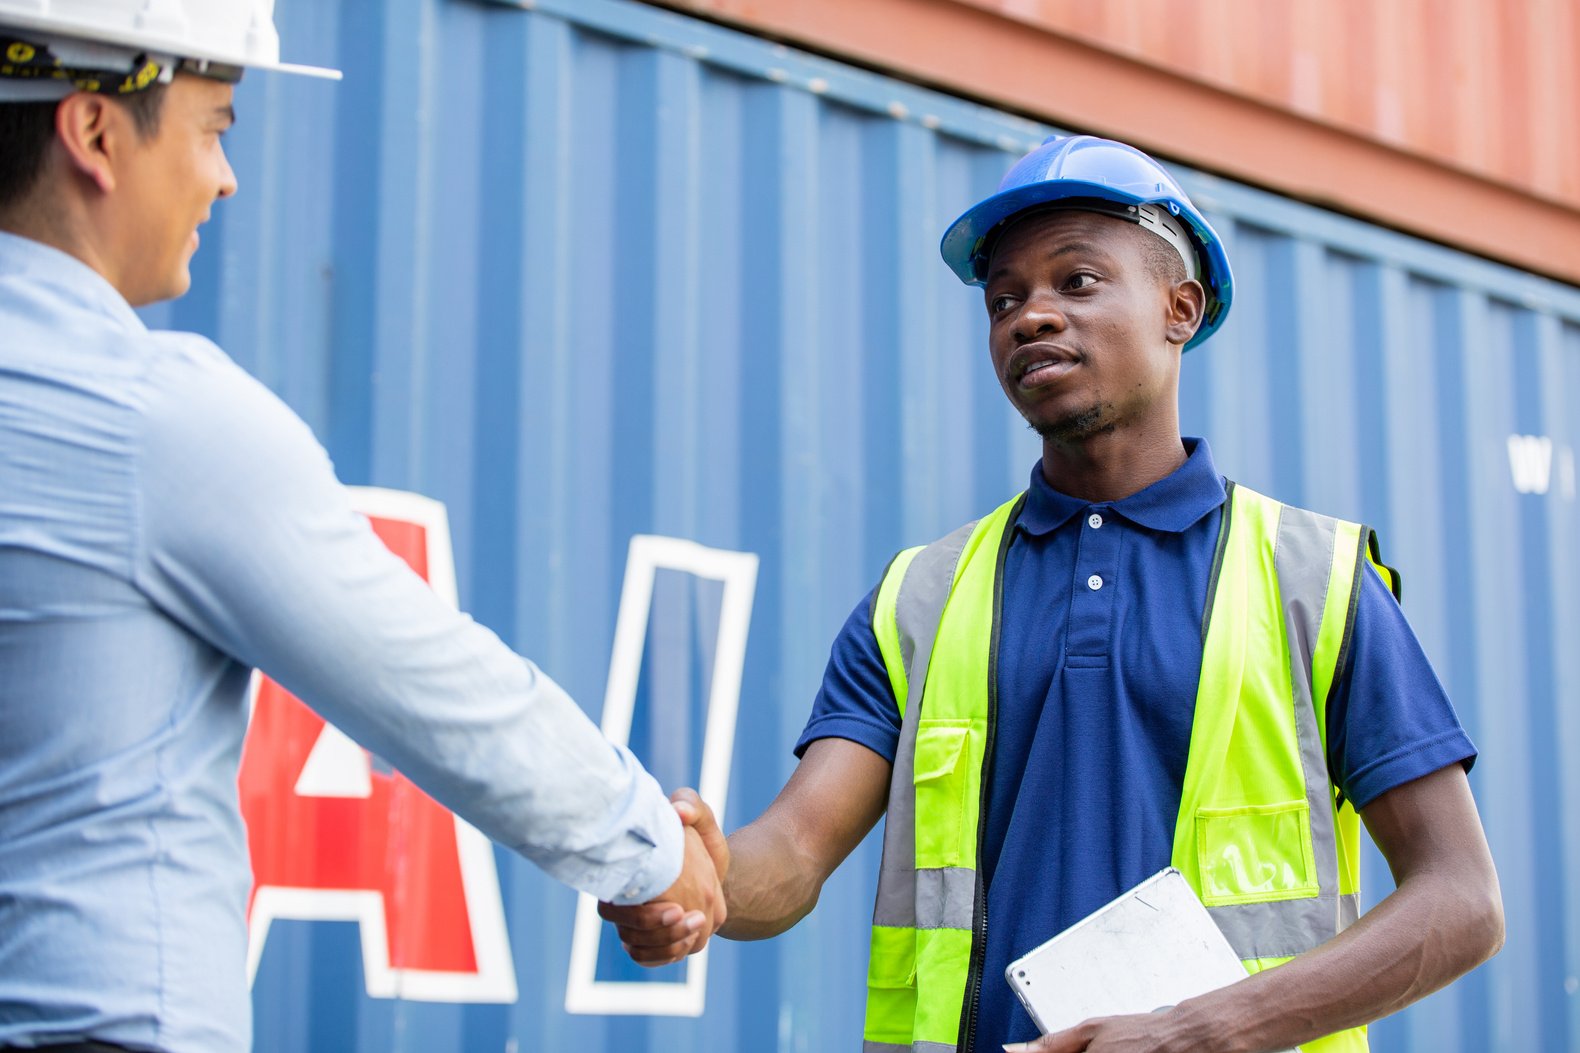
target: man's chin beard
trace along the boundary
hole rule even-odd
[[[1115,424],[1105,406],[1098,404],[1056,420],[1040,423],[1028,421],[1028,425],[1045,441],[1061,445],[1074,445],[1114,429]]]

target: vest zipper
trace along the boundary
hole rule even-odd
[[[987,933],[986,892],[981,870],[981,863],[988,791],[993,755],[993,740],[996,706],[996,702],[990,690],[987,724],[987,742],[984,757],[977,851],[978,865],[976,873],[972,947],[966,986],[966,1003],[957,1046],[960,1053],[972,1053],[977,1020],[980,1005],[982,973],[985,965],[985,946]],[[994,671],[994,663],[990,660],[990,676]],[[996,641],[996,629],[993,635]]]
[[[984,755],[981,777],[975,869],[975,898],[973,916],[973,936],[960,1031],[957,1041],[957,1053],[972,1053],[981,997],[982,974],[984,969],[987,931],[986,892],[982,871],[988,803],[993,769],[997,699],[997,671],[1002,605],[1004,563],[1019,514],[1026,500],[1024,494],[1011,512],[1001,537],[995,568],[993,610],[990,640]]]

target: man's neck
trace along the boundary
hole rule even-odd
[[[1112,502],[1131,496],[1173,473],[1188,459],[1177,425],[1153,435],[1144,436],[1114,431],[1092,436],[1073,444],[1062,444],[1046,438],[1043,443],[1042,471],[1047,482],[1059,492],[1090,502]]]
[[[82,208],[75,208],[58,201],[40,201],[36,197],[0,215],[0,230],[48,246],[71,256],[97,272],[118,289],[117,277],[108,266],[107,257],[92,235],[95,227]]]

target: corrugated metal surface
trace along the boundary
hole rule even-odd
[[[346,481],[417,491],[449,505],[462,605],[545,666],[595,713],[606,686],[629,539],[653,533],[760,556],[726,826],[755,817],[783,782],[834,631],[898,546],[935,537],[1019,488],[1037,449],[1006,407],[986,364],[979,302],[935,258],[938,232],[1044,130],[1016,120],[623,0],[538,0],[533,10],[456,0],[280,1],[278,16],[292,57],[346,68],[342,86],[258,76],[242,86],[232,150],[243,192],[217,210],[189,298],[148,313],[155,322],[207,332],[290,401],[326,441]],[[1505,884],[1510,943],[1493,965],[1373,1032],[1382,1050],[1580,1049],[1580,770],[1560,760],[1580,752],[1580,595],[1573,449],[1580,443],[1580,292],[1204,176],[1185,180],[1228,238],[1241,287],[1230,323],[1185,365],[1184,423],[1210,436],[1224,470],[1260,490],[1377,525],[1406,578],[1406,606],[1484,753],[1473,778]],[[869,838],[798,929],[770,944],[716,944],[701,1018],[587,1016],[564,1012],[574,896],[514,858],[498,856],[520,998],[515,1004],[466,1006],[363,996],[357,933],[348,924],[276,922],[254,986],[259,1050],[822,1050],[855,1048],[877,845]],[[720,597],[716,585],[667,571],[659,576],[632,741],[667,782],[695,780]],[[604,949],[598,978],[643,980]],[[1373,896],[1388,882],[1375,855],[1367,868]]]
[[[1352,131],[1531,192],[1580,207],[1580,143],[1569,132],[1580,113],[1580,77],[1571,58],[1580,39],[1580,5],[1573,0],[1537,0],[1513,10],[1471,0],[1397,0],[1382,5],[1361,0],[1297,0],[1268,4],[1246,4],[1231,0],[1110,0],[1101,4],[1055,0],[949,0],[1062,34]],[[695,6],[772,22],[800,0],[677,0]],[[923,19],[938,5],[910,0]]]

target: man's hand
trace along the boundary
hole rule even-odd
[[[1011,1044],[1003,1047],[1009,1053],[1176,1053],[1184,1053],[1202,1048],[1199,1036],[1187,1035],[1176,1014],[1165,1011],[1151,1014],[1117,1016],[1092,1019],[1060,1032],[1046,1035],[1032,1042]]]
[[[727,876],[730,864],[730,849],[713,812],[696,791],[690,788],[680,788],[671,795],[671,799],[684,825],[692,829],[697,833],[713,863],[719,883],[723,884]],[[721,915],[719,924],[724,923]]]
[[[763,815],[725,840],[711,812],[692,790],[679,790],[672,797],[684,823],[707,850],[729,898],[729,926],[719,934],[735,939],[762,939],[782,933],[812,909],[824,881],[881,818],[888,793],[890,763],[871,750],[848,740],[828,738],[812,742],[785,788]],[[686,928],[685,912],[666,894],[647,904],[636,906],[599,905],[600,915],[615,924],[629,954],[641,964],[664,964],[702,948],[694,930]]]
[[[711,810],[692,789],[681,789],[671,796],[685,829],[685,859],[679,880],[653,901],[643,905],[619,906],[607,902],[599,904],[599,915],[615,924],[625,949],[635,962],[649,967],[670,964],[704,948],[712,934],[725,922],[727,913],[722,884],[729,867],[729,848]]]

